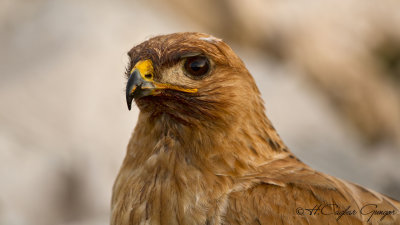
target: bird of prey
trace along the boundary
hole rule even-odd
[[[239,225],[282,224],[288,225],[369,224],[400,224],[400,202],[368,189],[314,170],[296,158],[284,144],[266,115],[263,101],[254,80],[239,57],[221,40],[209,35],[200,33],[176,33],[154,37],[129,50],[130,63],[127,70],[126,98],[129,110],[133,100],[140,110],[138,121],[127,148],[127,153],[113,188],[111,225],[160,224]]]

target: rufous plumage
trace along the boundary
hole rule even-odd
[[[129,50],[130,64],[127,69],[128,79],[126,93],[129,109],[133,99],[140,110],[138,121],[128,145],[127,152],[113,189],[111,225],[165,224],[196,225],[212,225],[227,224],[238,225],[283,224],[287,225],[370,224],[400,224],[400,203],[381,194],[314,170],[296,158],[284,144],[265,114],[264,104],[254,80],[239,57],[221,40],[206,34],[196,33],[177,33],[153,37]],[[374,210],[382,213],[372,215]]]

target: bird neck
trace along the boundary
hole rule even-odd
[[[257,164],[264,163],[287,151],[286,147],[270,122],[263,112],[252,116],[247,119],[231,120],[228,115],[226,121],[205,121],[195,124],[189,124],[183,123],[166,113],[155,116],[151,114],[140,112],[139,119],[137,125],[128,147],[128,153],[127,157],[133,157],[131,162],[138,166],[150,159],[153,155],[164,154],[169,155],[170,159],[176,159],[176,163],[184,163],[198,165],[208,165],[210,169],[215,171],[215,173],[224,174],[238,175],[250,169],[257,166]]]
[[[235,177],[243,177],[247,174],[255,174],[256,168],[280,155],[284,146],[277,134],[263,113],[251,116],[247,119],[231,120],[230,116],[226,116],[227,121],[206,121],[195,124],[188,124],[172,118],[170,114],[160,114],[156,116],[147,113],[141,112],[133,135],[128,145],[128,151],[113,188],[112,209],[112,224],[136,224],[148,218],[152,221],[163,221],[169,224],[175,224],[174,217],[165,217],[169,215],[181,215],[179,224],[218,224],[223,208],[219,207],[225,194],[242,185],[235,182]],[[242,119],[244,115],[235,115]]]

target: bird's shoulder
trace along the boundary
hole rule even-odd
[[[370,224],[400,224],[400,203],[383,195],[359,186],[314,170],[298,161],[286,158],[268,163],[260,167],[258,172],[244,176],[238,182],[238,188],[230,193],[224,218],[225,224],[300,224]],[[373,215],[373,210],[388,214],[381,220],[384,215]]]

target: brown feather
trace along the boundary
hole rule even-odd
[[[400,224],[399,212],[400,203],[380,194],[316,171],[304,164],[293,155],[284,144],[266,116],[260,93],[252,77],[243,63],[225,43],[206,34],[194,33],[177,33],[152,38],[133,48],[128,54],[131,59],[127,72],[140,60],[151,59],[154,65],[155,80],[200,90],[195,94],[188,94],[170,90],[166,90],[156,96],[149,96],[136,99],[136,103],[141,111],[136,127],[129,142],[126,156],[113,188],[111,225],[157,224],[339,224]],[[335,203],[341,210],[348,206],[359,211],[365,204],[377,204],[380,210],[395,210],[398,214],[386,216],[383,220],[379,221],[382,216],[375,216],[368,222],[369,215],[346,215],[337,220],[338,215],[299,215],[295,213],[300,206],[305,210],[325,203],[326,210],[332,211]],[[200,53],[210,58],[212,69],[209,75],[201,79],[190,79],[181,75],[181,56],[191,53]]]

